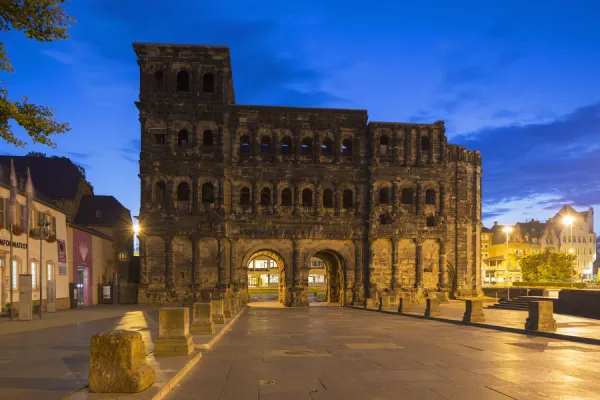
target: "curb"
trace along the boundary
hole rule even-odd
[[[229,329],[230,325],[232,325],[241,315],[247,306],[244,306],[235,317],[230,320],[217,335],[213,338],[207,343],[195,345],[195,348],[199,349],[208,350],[214,346],[225,334]]]
[[[379,312],[384,314],[395,315],[433,321],[442,322],[458,325],[470,326],[475,327],[506,332],[526,335],[529,336],[537,336],[568,341],[600,346],[600,339],[596,339],[584,337],[574,336],[550,332],[535,331],[503,326],[480,323],[464,322],[463,321],[437,317],[427,317],[423,315],[407,314],[384,310],[380,311],[376,309],[370,309],[362,307],[350,306],[346,308],[359,309],[374,312]]]

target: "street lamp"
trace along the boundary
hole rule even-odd
[[[574,219],[572,216],[568,215],[563,218],[563,223],[568,226],[570,227],[570,243],[573,243],[573,227]],[[571,252],[572,248],[568,250]]]
[[[505,278],[505,282],[509,282],[508,276],[509,278],[508,261],[509,249],[508,245],[509,241],[509,235],[513,230],[514,229],[510,226],[504,226],[502,230],[506,235],[506,263]],[[508,287],[507,299],[510,300],[510,284]]]
[[[140,225],[138,223],[134,223],[133,226],[133,231],[136,236],[138,236],[141,230]]]
[[[38,224],[38,234],[40,242],[40,262],[39,260],[40,267],[40,271],[39,278],[40,284],[39,288],[40,292],[40,303],[39,312],[40,320],[42,317],[42,308],[43,286],[43,271],[44,269],[42,265],[43,256],[42,258],[43,241],[48,239],[51,233],[48,227],[52,224],[44,218]],[[47,297],[47,302],[49,300]]]

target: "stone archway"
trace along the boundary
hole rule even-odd
[[[273,260],[277,264],[278,278],[278,302],[285,305],[286,293],[287,290],[286,285],[285,263],[282,256],[275,251],[269,249],[253,250],[244,258],[242,268],[245,272],[244,277],[246,283],[248,283],[248,277],[249,273],[248,266],[253,261],[260,258],[267,258]]]
[[[325,265],[326,277],[326,299],[327,303],[334,304],[345,305],[346,301],[346,270],[347,270],[344,259],[338,252],[327,248],[319,249],[308,253],[304,264],[308,267],[309,260],[314,257],[323,261]]]

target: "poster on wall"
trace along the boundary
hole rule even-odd
[[[64,240],[57,240],[58,252],[58,274],[61,275],[66,276],[67,274],[67,268],[66,249],[66,245]]]
[[[18,312],[19,320],[32,320],[32,314],[32,276],[30,275],[21,274],[18,281],[19,283],[19,301]]]

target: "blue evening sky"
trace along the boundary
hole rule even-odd
[[[532,218],[545,220],[566,203],[582,210],[600,204],[600,2],[594,0],[486,0],[358,1],[344,0],[235,1],[79,0],[68,5],[68,10],[77,20],[69,40],[45,44],[26,39],[21,32],[1,33],[16,71],[7,78],[12,99],[28,94],[30,101],[53,107],[58,121],[69,121],[73,131],[58,138],[56,150],[33,144],[22,150],[0,143],[0,152],[20,155],[32,150],[67,156],[84,166],[97,194],[113,194],[137,216],[139,208],[138,164],[140,129],[134,101],[138,98],[138,69],[131,43],[137,41],[227,45],[231,50],[237,103],[253,104],[353,108],[368,109],[370,120],[432,122],[445,119],[449,140],[482,151],[484,163],[484,223],[512,223]],[[594,225],[600,224],[600,208]]]

